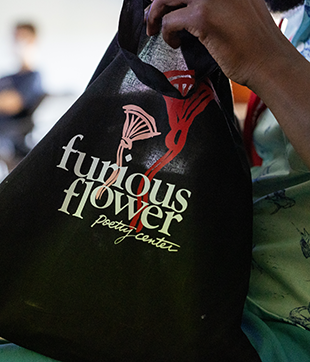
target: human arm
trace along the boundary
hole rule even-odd
[[[279,30],[272,18],[263,0],[154,0],[147,16],[147,31],[150,36],[157,33],[161,26],[164,39],[173,47],[179,47],[178,31],[186,29],[200,40],[206,47],[228,77],[236,82],[247,86],[261,98],[273,113],[295,149],[310,169],[310,103],[308,99],[310,92],[310,63],[304,59]]]

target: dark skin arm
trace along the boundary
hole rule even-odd
[[[245,85],[258,95],[272,112],[292,144],[307,166],[310,168],[310,104],[309,100],[310,88],[310,64],[291,44],[280,31],[273,20],[263,0],[154,0],[146,17],[148,35],[153,35],[159,32],[161,27],[165,41],[174,48],[180,45],[178,31],[185,29],[198,38],[218,63],[227,77],[240,84]]]

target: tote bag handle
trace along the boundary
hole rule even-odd
[[[142,33],[146,33],[146,28],[144,20],[144,10],[151,2],[148,0],[124,0],[123,6],[121,10],[118,33],[118,42],[128,64],[141,82],[158,92],[164,95],[180,99],[190,97],[195,91],[195,87],[184,97],[167,79],[163,73],[153,66],[142,61],[138,56],[138,48]],[[195,71],[196,85],[197,86],[201,80],[208,76],[216,70],[218,66],[207,50],[196,37],[184,30],[180,33],[181,41],[181,49],[188,68]]]

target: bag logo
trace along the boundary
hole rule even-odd
[[[114,183],[117,179],[121,169],[122,165],[123,153],[124,149],[131,149],[134,141],[140,140],[144,140],[161,134],[157,130],[156,126],[155,119],[147,113],[140,107],[135,105],[128,105],[123,107],[124,111],[125,109],[126,119],[123,128],[122,138],[117,151],[117,158],[116,163],[118,167],[104,184],[97,192],[97,198],[100,199],[104,191]]]
[[[114,240],[114,244],[121,244],[125,239],[132,238],[169,252],[176,252],[180,249],[180,245],[170,240],[173,236],[170,232],[171,225],[175,223],[181,223],[183,219],[182,214],[186,211],[192,191],[183,188],[177,189],[176,185],[161,180],[155,177],[161,169],[171,162],[184,148],[190,127],[195,119],[207,106],[211,100],[217,100],[212,84],[207,80],[201,83],[193,94],[186,98],[180,99],[164,96],[166,104],[170,128],[165,138],[166,153],[156,161],[144,174],[138,173],[127,174],[129,167],[124,165],[125,162],[129,163],[132,159],[129,153],[124,159],[124,149],[132,149],[134,141],[145,141],[161,134],[157,129],[156,122],[154,118],[139,106],[131,104],[123,106],[126,117],[124,124],[121,139],[116,154],[116,161],[113,165],[110,161],[103,161],[91,155],[91,165],[87,173],[82,173],[82,168],[86,154],[73,147],[77,141],[85,137],[79,134],[71,138],[67,145],[63,146],[64,152],[61,160],[57,167],[69,172],[68,160],[74,153],[76,158],[73,171],[77,178],[64,192],[66,195],[61,206],[58,210],[66,214],[82,219],[84,207],[88,203],[95,208],[101,210],[110,208],[114,206],[114,215],[127,212],[126,218],[129,222],[110,220],[106,215],[102,214],[89,227],[101,226],[116,230],[123,235]],[[185,97],[194,85],[194,71],[173,71],[164,73],[169,80]],[[154,230],[159,233],[159,237],[152,237],[141,230]],[[100,181],[100,186],[94,186]],[[160,193],[161,197],[156,196]]]

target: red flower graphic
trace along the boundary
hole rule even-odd
[[[184,99],[180,99],[164,96],[166,102],[169,124],[171,129],[164,140],[168,150],[164,156],[163,156],[149,168],[145,174],[151,182],[154,177],[161,169],[175,158],[182,150],[186,142],[189,129],[195,118],[206,108],[210,101],[216,97],[213,87],[209,80],[204,80],[191,97]],[[172,71],[164,73],[169,81],[185,96],[193,86],[195,81],[193,71]],[[132,220],[130,226],[136,229],[137,232],[141,231],[143,225],[139,220],[142,210]],[[137,205],[137,209],[142,208],[142,200],[147,203],[148,201],[148,193],[142,197],[138,198]],[[138,190],[138,194],[142,192],[145,181],[141,180]]]

